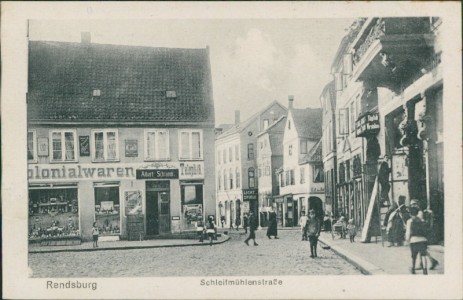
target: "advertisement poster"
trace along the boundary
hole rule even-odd
[[[203,217],[203,213],[202,204],[185,204],[187,205],[183,205],[184,215],[188,224],[192,224],[192,223],[202,219]]]
[[[141,191],[136,190],[134,191],[125,191],[124,197],[125,199],[125,216],[130,215],[141,214],[142,212],[142,200]]]

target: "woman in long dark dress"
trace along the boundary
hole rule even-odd
[[[267,235],[270,240],[272,235],[276,239],[278,239],[277,232],[277,218],[276,213],[272,210],[269,214],[269,223],[267,231]]]

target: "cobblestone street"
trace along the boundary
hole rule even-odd
[[[266,238],[264,230],[257,231],[257,240],[259,246],[246,246],[243,241],[246,237],[241,229],[239,234],[235,232],[231,235],[231,240],[219,245],[198,247],[159,248],[128,250],[117,250],[81,252],[31,253],[29,257],[30,276],[35,277],[127,277],[143,276],[147,277],[158,276],[227,276],[288,275],[334,275],[361,274],[360,271],[345,261],[330,250],[324,250],[319,245],[318,256],[315,260],[310,258],[309,243],[300,241],[300,232],[296,230],[279,230],[280,239],[276,240]]]

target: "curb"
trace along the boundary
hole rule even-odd
[[[209,243],[203,243],[195,242],[197,243],[179,244],[156,245],[136,246],[115,247],[101,248],[91,248],[69,249],[43,250],[31,250],[27,252],[30,254],[50,253],[61,252],[82,252],[97,251],[120,250],[130,250],[137,249],[160,248],[165,248],[184,247],[205,246],[209,246]],[[213,242],[213,245],[216,245],[224,243],[230,240],[229,236],[223,235],[227,238],[223,239],[225,240]]]
[[[326,246],[330,247],[331,250],[358,269],[365,275],[386,275],[387,273],[383,270],[377,266],[372,264],[369,262],[347,251],[336,246],[331,245],[322,239],[319,238],[319,242],[320,242]]]

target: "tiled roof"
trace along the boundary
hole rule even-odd
[[[76,43],[31,41],[29,47],[28,119],[38,121],[79,121],[152,122],[203,122],[214,123],[214,111],[208,49],[183,49]],[[175,97],[167,97],[167,91],[175,91]],[[93,96],[93,90],[100,90],[100,96]]]
[[[292,109],[291,112],[293,119],[294,124],[300,138],[320,139],[322,134],[322,111],[319,107],[318,109],[307,108],[305,109]]]
[[[233,134],[238,132],[242,132],[244,130],[251,124],[263,113],[268,110],[275,105],[278,105],[287,110],[285,107],[275,100],[276,101],[273,101],[268,105],[264,108],[253,115],[246,120],[236,125],[234,125],[229,129],[223,132],[218,138],[222,138]]]

